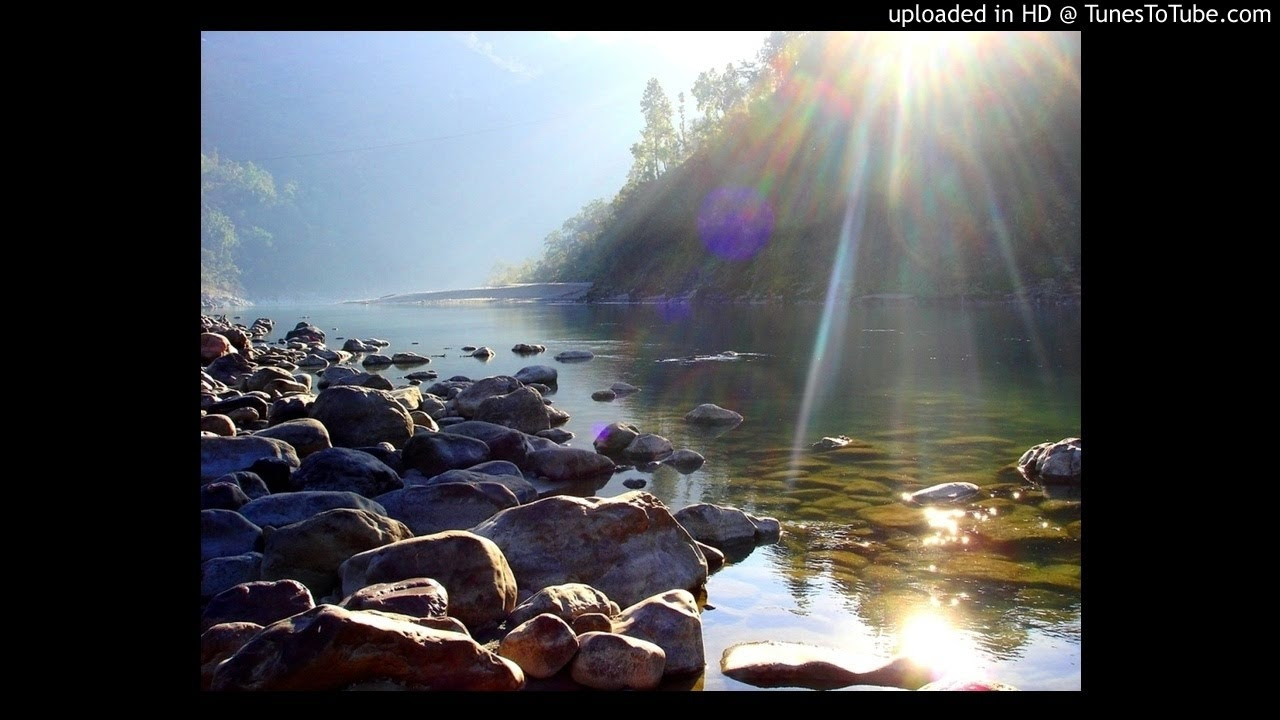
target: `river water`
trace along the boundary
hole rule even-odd
[[[755,689],[719,673],[722,651],[739,641],[788,640],[841,648],[871,664],[902,652],[930,662],[953,676],[982,676],[1028,690],[1080,689],[1080,498],[1051,496],[1024,483],[1012,468],[1023,451],[1036,443],[1080,435],[1080,325],[1078,308],[1035,308],[1019,306],[929,307],[898,303],[828,312],[819,306],[453,304],[445,306],[351,305],[266,306],[222,311],[248,325],[257,316],[274,318],[277,338],[304,318],[327,332],[330,347],[341,348],[340,336],[389,340],[385,353],[411,351],[430,356],[440,378],[513,374],[529,364],[550,364],[560,371],[553,403],[573,416],[563,427],[577,435],[568,445],[589,448],[600,427],[623,420],[705,455],[705,466],[686,476],[669,469],[621,472],[593,494],[611,496],[630,491],[622,481],[642,477],[650,491],[674,510],[695,502],[711,502],[777,518],[785,531],[780,544],[758,548],[710,576],[703,619],[707,673],[684,689]],[[982,486],[978,499],[943,511],[901,503],[902,493],[957,479]],[[746,420],[723,434],[699,431],[681,418],[704,401],[738,411]],[[608,402],[593,401],[590,394],[618,381],[630,382],[642,391]],[[838,452],[814,452],[808,445],[829,435],[846,435],[856,442]],[[588,362],[558,363],[553,355],[570,349],[590,349],[596,356]],[[487,362],[464,356],[462,345],[489,346],[498,354]],[[545,355],[522,357],[509,351],[519,342],[545,344]],[[408,370],[393,367],[381,371],[400,387]]]

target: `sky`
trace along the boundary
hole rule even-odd
[[[388,293],[473,287],[485,284],[496,260],[515,264],[539,255],[544,237],[594,198],[611,198],[621,186],[632,163],[630,147],[639,137],[642,124],[639,102],[647,79],[657,77],[675,107],[679,91],[685,92],[688,118],[697,114],[689,91],[699,72],[754,57],[768,31],[745,32],[202,32],[199,37],[201,62],[201,148],[240,162],[250,161],[324,199],[335,235],[350,247],[354,261],[335,294],[367,297]]]

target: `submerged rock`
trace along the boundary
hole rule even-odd
[[[524,686],[524,675],[518,665],[484,649],[472,639],[460,633],[427,628],[403,618],[369,611],[349,611],[338,606],[323,605],[265,629],[219,666],[212,679],[213,690],[339,690],[352,684],[386,679],[414,690],[516,690]]]
[[[965,482],[949,482],[928,487],[910,494],[906,499],[907,502],[915,504],[943,504],[960,503],[974,497],[980,492],[980,488],[976,484]]]
[[[584,361],[592,359],[595,355],[591,352],[586,350],[571,350],[559,353],[555,356],[555,360],[562,362]]]
[[[744,419],[742,415],[734,411],[723,408],[711,403],[705,403],[696,407],[685,416],[686,421],[697,424],[720,425],[727,425],[740,423]]]
[[[810,448],[820,451],[838,449],[849,445],[853,439],[843,435],[831,437],[824,437],[812,444]]]
[[[738,644],[726,649],[721,658],[721,670],[727,677],[759,687],[796,687],[816,689],[832,689],[856,685],[879,685],[912,689],[923,686],[932,679],[932,672],[906,658],[897,658],[886,663],[867,658],[859,658],[837,649],[796,643],[771,641]]]

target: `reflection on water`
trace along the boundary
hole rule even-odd
[[[1027,689],[1079,689],[1081,503],[1078,492],[1026,485],[1014,465],[1023,451],[1039,442],[1080,435],[1079,318],[1074,310],[1027,311],[1033,326],[1014,308],[852,307],[839,342],[827,343],[819,363],[811,362],[821,308],[650,306],[486,306],[414,307],[337,305],[254,310],[274,319],[281,335],[306,314],[333,336],[383,338],[393,343],[386,351],[412,350],[429,355],[440,377],[509,374],[532,364],[554,365],[560,373],[554,405],[573,416],[563,428],[576,434],[569,446],[589,448],[600,427],[626,421],[706,456],[705,465],[685,476],[665,466],[620,472],[603,483],[557,491],[608,496],[631,491],[623,482],[637,479],[673,509],[707,501],[779,518],[785,531],[779,544],[736,555],[707,584],[709,609],[703,615],[709,670],[694,686],[709,689],[748,688],[720,674],[716,660],[732,643],[768,640],[811,642],[885,659],[907,651]],[[980,492],[958,504],[923,507],[905,504],[902,498],[926,487],[949,482],[973,483]],[[702,428],[684,423],[683,415],[705,401],[738,411],[746,420],[735,428]],[[592,401],[589,395],[622,380],[642,390],[607,402]],[[462,344],[492,347],[497,354],[484,363],[457,354]],[[557,352],[590,349],[597,357],[573,365],[552,360]],[[809,447],[822,436],[851,437],[848,446],[820,452]],[[546,344],[545,354],[520,357],[509,350],[520,342]],[[811,402],[802,403],[811,366],[819,368]],[[376,369],[400,386],[407,370]]]

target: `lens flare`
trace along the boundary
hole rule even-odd
[[[714,190],[705,197],[698,214],[697,225],[700,239],[709,251],[720,258],[733,261],[748,261],[767,245],[774,227],[774,211],[760,191],[747,187],[727,187]]]

